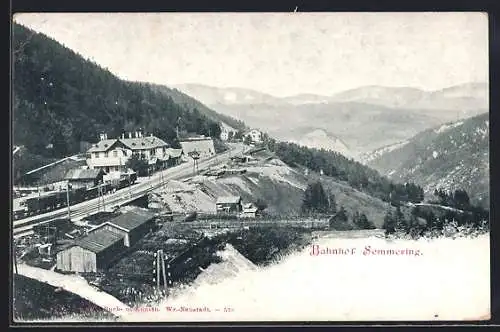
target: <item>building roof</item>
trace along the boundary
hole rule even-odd
[[[104,171],[97,169],[70,169],[66,174],[64,179],[67,180],[80,180],[95,179]]]
[[[202,135],[198,135],[194,136],[191,136],[182,138],[180,141],[181,143],[184,142],[205,141],[203,140],[213,140],[211,139],[213,138]]]
[[[216,203],[217,204],[236,204],[240,202],[241,201],[241,197],[239,196],[225,196],[223,197],[218,197]]]
[[[84,237],[80,238],[75,241],[75,245],[79,246],[83,248],[91,251],[95,253],[98,253],[106,249],[115,243],[123,240],[123,236],[102,228],[93,231]]]
[[[101,152],[109,150],[118,140],[116,139],[106,139],[104,140],[100,140],[99,142],[92,144],[91,148],[86,152]]]
[[[261,131],[257,129],[249,129],[251,130],[247,130],[244,134],[245,135],[247,135],[251,133],[256,133],[261,134]]]
[[[220,122],[220,125],[221,131],[225,132],[224,131],[228,132],[230,131],[234,132],[238,131],[234,128],[223,122]]]
[[[127,138],[119,139],[119,141],[132,150],[141,149],[149,149],[169,146],[166,142],[161,139],[154,136],[145,136],[147,137],[133,138]]]
[[[150,212],[139,209],[134,209],[118,216],[106,222],[106,224],[111,224],[128,231],[132,230],[153,219],[154,218],[154,214]]]
[[[98,142],[92,145],[88,152],[103,152],[109,150],[115,143],[120,142],[126,147],[132,150],[150,149],[169,146],[166,142],[159,138],[154,136],[145,136],[141,137],[113,139],[105,139]]]

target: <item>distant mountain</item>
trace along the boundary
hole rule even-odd
[[[181,84],[172,86],[172,87],[185,93],[195,98],[205,104],[211,106],[215,106],[220,104],[227,105],[253,104],[285,105],[287,102],[278,97],[273,96],[253,90],[244,88],[220,88],[197,84]]]
[[[243,130],[247,129],[246,125],[241,121],[226,115],[218,113],[211,109],[201,102],[186,94],[181,91],[176,89],[172,89],[166,86],[162,85],[153,84],[149,84],[153,89],[159,92],[172,99],[176,103],[183,106],[187,109],[196,109],[209,118],[215,121],[220,121],[222,126],[230,128],[234,130]]]
[[[441,114],[433,111],[400,109],[395,109],[382,106],[351,102],[344,103],[308,104],[278,106],[266,104],[232,105],[217,105],[211,106],[215,111],[244,121],[247,125],[263,130],[273,137],[281,140],[298,142],[306,135],[318,129],[328,133],[339,139],[347,145],[353,156],[370,151],[379,147],[408,139],[419,132],[428,128],[456,118],[454,114]],[[307,145],[311,147],[321,148],[321,146]]]
[[[290,140],[290,141],[299,145],[309,147],[313,147],[330,151],[338,152],[347,157],[352,157],[352,153],[346,144],[340,139],[332,135],[321,129],[317,129],[308,133],[303,136],[297,141]]]
[[[452,112],[460,112],[461,117],[465,117],[477,114],[477,110],[487,110],[489,106],[488,103],[488,85],[485,83],[469,83],[451,87],[436,91],[429,92],[414,88],[400,87],[392,87],[370,86],[354,89],[339,93],[333,96],[331,100],[338,102],[360,102],[395,108],[436,110]]]
[[[370,86],[349,90],[329,96],[323,96],[315,94],[302,94],[281,98],[247,89],[231,88],[218,88],[201,85],[188,85],[178,86],[179,90],[204,102],[217,112],[243,121],[250,126],[264,130],[277,139],[298,142],[304,139],[310,147],[322,148],[324,140],[303,138],[317,129],[325,132],[339,139],[347,145],[352,156],[359,160],[360,156],[381,147],[392,145],[410,138],[419,132],[452,121],[477,115],[488,111],[488,85],[483,83],[469,83],[431,92],[414,88]],[[288,119],[285,127],[283,119]]]
[[[355,102],[378,105],[388,107],[405,107],[423,98],[425,92],[416,88],[371,86],[366,86],[338,93],[332,96],[331,100],[337,102]]]
[[[441,188],[446,190],[465,189],[474,201],[481,203],[485,206],[489,205],[489,121],[488,112],[468,119],[442,125],[422,132],[407,141],[385,151],[378,150],[371,156],[365,156],[368,165],[394,180],[400,182],[413,181],[422,186],[427,194],[432,194],[434,189]]]
[[[313,94],[299,94],[297,95],[289,96],[282,99],[286,101],[286,102],[295,105],[308,104],[321,103],[328,103],[332,98],[328,96],[325,96]]]

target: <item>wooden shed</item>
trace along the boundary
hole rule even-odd
[[[216,209],[217,213],[224,213],[241,212],[242,210],[242,201],[240,196],[228,196],[224,197],[219,197],[216,202]]]
[[[109,231],[105,229],[99,229],[75,241],[73,245],[57,253],[57,269],[62,271],[85,272],[95,272],[104,270],[111,265],[112,262],[118,258],[121,253],[125,251],[123,236]]]
[[[103,182],[104,171],[101,169],[72,169],[67,172],[65,176],[65,180],[69,181],[69,182],[73,188],[83,188],[81,187],[89,188],[93,187]]]
[[[154,228],[155,224],[154,220],[155,214],[151,212],[137,208],[120,215],[102,224],[92,231],[93,233],[99,229],[104,229],[120,236],[124,238],[124,244],[127,248],[132,246],[151,230]]]

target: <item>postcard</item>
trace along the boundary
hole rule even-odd
[[[489,146],[489,99],[488,14],[478,12],[293,12],[283,13],[18,13],[12,22],[12,318],[15,323],[80,322],[307,322],[394,321],[468,321],[490,319]]]

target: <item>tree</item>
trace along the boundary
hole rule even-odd
[[[244,132],[242,130],[238,130],[234,135],[234,139],[237,140],[242,139],[243,137]]]
[[[351,230],[355,229],[352,224],[349,223],[347,213],[344,207],[342,206],[341,206],[338,212],[332,217],[331,217],[329,221],[329,225],[331,229],[340,230]]]
[[[453,197],[454,207],[458,208],[459,209],[466,209],[470,207],[470,200],[468,195],[466,191],[464,190],[458,189],[460,190],[455,190]]]
[[[251,136],[249,135],[245,136],[243,139],[243,143],[247,145],[253,144],[251,143],[253,142]]]
[[[329,213],[336,213],[336,204],[335,195],[332,193],[330,193],[329,198]]]
[[[343,206],[341,206],[338,213],[337,214],[337,219],[341,221],[347,222],[348,220],[347,212]]]
[[[326,213],[330,206],[328,198],[325,192],[321,183],[318,181],[313,183],[309,183],[304,194],[303,202],[302,207],[302,211],[305,213]]]
[[[147,176],[148,174],[148,164],[146,160],[142,159],[137,155],[133,154],[128,160],[126,164],[126,167],[130,168],[136,172],[138,176]]]
[[[386,214],[384,218],[384,222],[383,227],[385,231],[386,234],[391,234],[395,232],[396,228],[396,220],[393,215],[391,211],[389,210]]]
[[[254,203],[257,208],[258,208],[260,212],[261,211],[265,210],[268,206],[267,202],[262,199],[259,198],[255,203]]]
[[[363,212],[360,217],[360,219],[359,223],[362,229],[374,229],[376,228],[374,224],[370,221],[369,221],[367,217]]]
[[[394,215],[395,221],[396,229],[401,230],[406,230],[407,227],[405,217],[401,210],[400,206],[399,205],[396,209],[395,217]]]

